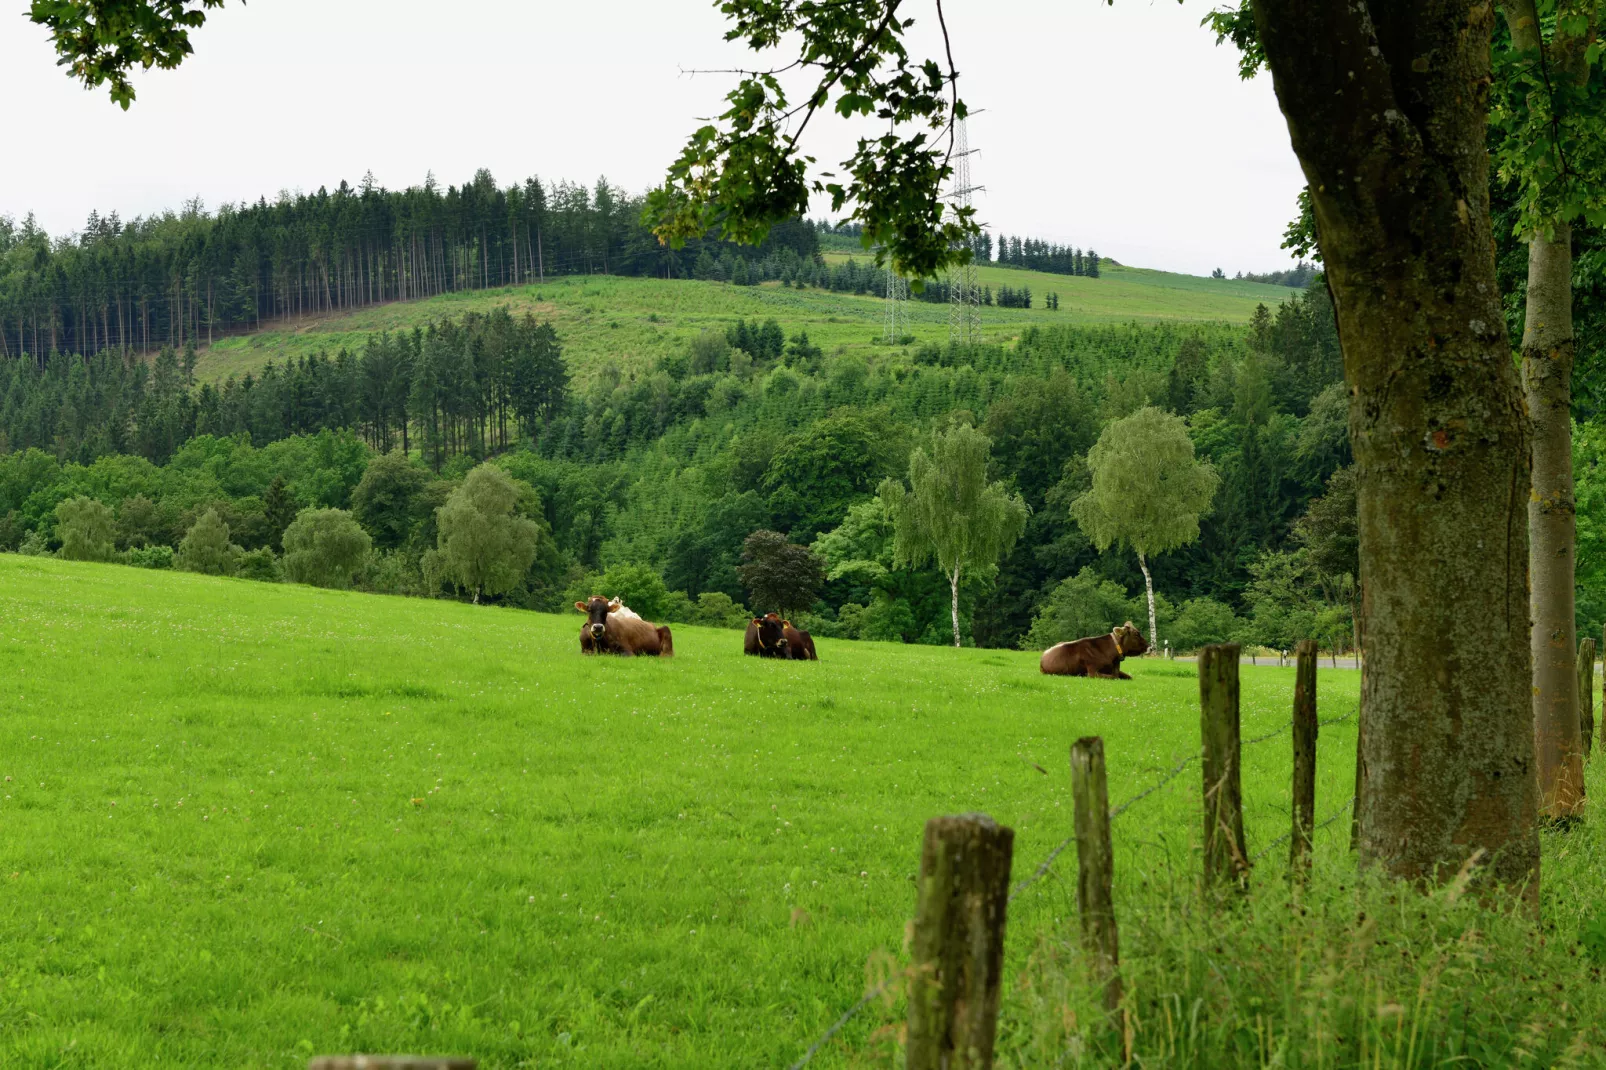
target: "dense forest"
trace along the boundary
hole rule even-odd
[[[1172,324],[1028,328],[1014,346],[889,348],[872,356],[823,353],[802,330],[770,319],[697,335],[647,373],[629,376],[607,367],[582,389],[570,384],[552,327],[500,311],[372,337],[364,347],[269,366],[257,375],[194,386],[192,350],[165,349],[151,363],[112,352],[0,363],[0,547],[41,550],[57,544],[55,506],[82,493],[132,518],[119,536],[124,549],[177,545],[203,512],[216,509],[243,550],[270,548],[295,510],[269,502],[275,478],[294,507],[346,508],[371,461],[395,449],[418,474],[402,523],[388,525],[367,580],[377,589],[438,593],[423,564],[433,536],[432,507],[487,456],[530,486],[550,545],[511,602],[557,609],[566,590],[611,567],[646,566],[686,605],[747,599],[738,571],[745,537],[769,528],[816,549],[831,575],[809,619],[822,634],[939,642],[946,638],[946,585],[937,573],[894,567],[889,522],[873,492],[883,478],[904,473],[911,448],[934,428],[956,419],[973,422],[992,438],[995,469],[1031,508],[1026,535],[995,572],[967,582],[962,615],[970,642],[1012,646],[1108,612],[1137,615],[1122,599],[1141,588],[1135,561],[1095,550],[1069,517],[1068,501],[1088,483],[1084,458],[1104,423],[1151,403],[1188,416],[1197,450],[1217,468],[1223,484],[1197,544],[1156,561],[1163,630],[1179,643],[1235,635],[1274,644],[1328,610],[1335,643],[1346,640],[1347,596],[1310,567],[1299,523],[1349,458],[1338,349],[1324,288],[1314,287],[1259,315],[1248,328]]]
[[[54,241],[28,218],[0,217],[0,357],[116,349],[147,351],[202,342],[282,316],[314,314],[452,292],[543,280],[547,276],[592,273],[685,277],[697,262],[769,261],[767,278],[779,277],[776,259],[813,263],[818,249],[813,227],[800,221],[778,226],[757,250],[714,241],[692,242],[678,251],[661,245],[641,223],[641,201],[600,179],[593,188],[567,182],[544,184],[537,177],[502,189],[483,168],[466,184],[441,188],[431,176],[422,186],[388,191],[367,178],[355,188],[342,181],[335,189],[222,206],[211,214],[195,201],[180,210],[123,222],[116,213],[92,213],[81,232]]]
[[[206,343],[280,317],[318,314],[460,291],[541,281],[550,276],[594,274],[683,277],[756,285],[767,280],[861,294],[885,287],[884,272],[853,262],[829,267],[819,254],[819,232],[857,238],[852,229],[801,220],[779,225],[758,249],[715,240],[695,241],[678,250],[660,244],[641,222],[641,200],[600,179],[592,186],[531,178],[504,188],[483,168],[461,186],[439,186],[431,175],[423,185],[396,191],[377,186],[369,175],[361,183],[220,207],[213,213],[194,201],[179,211],[122,221],[116,212],[91,214],[81,232],[53,239],[32,220],[0,216],[0,357],[156,349]],[[1099,277],[1099,254],[1031,239],[999,238],[996,263],[1048,272]],[[978,261],[994,261],[993,239],[983,233],[972,250]],[[928,300],[946,300],[940,283],[923,295]]]
[[[372,590],[435,595],[450,590],[429,567],[437,506],[487,457],[524,484],[544,541],[524,581],[501,598],[531,608],[560,609],[574,591],[600,584],[638,591],[644,575],[658,594],[641,595],[668,619],[737,620],[749,596],[740,573],[744,540],[755,531],[776,530],[819,555],[829,577],[806,621],[822,635],[941,643],[948,638],[948,587],[937,571],[898,567],[879,481],[905,473],[912,448],[953,420],[972,422],[991,438],[994,471],[1030,508],[1025,535],[994,571],[968,579],[961,598],[966,641],[993,646],[1036,645],[1144,615],[1137,563],[1129,554],[1097,551],[1071,518],[1068,504],[1090,485],[1085,457],[1107,422],[1150,404],[1186,416],[1195,448],[1222,480],[1196,543],[1154,560],[1162,637],[1179,647],[1228,638],[1276,647],[1313,633],[1333,648],[1349,646],[1354,582],[1353,490],[1338,346],[1325,287],[1313,286],[1242,326],[1158,324],[1027,328],[1013,346],[889,347],[869,355],[821,352],[802,329],[773,319],[699,333],[643,374],[606,367],[582,387],[571,383],[552,327],[499,310],[371,337],[361,349],[292,360],[218,385],[190,383],[193,352],[165,349],[151,363],[115,353],[0,362],[0,548],[42,553],[60,544],[57,505],[83,494],[115,512],[119,547],[132,561],[167,563],[197,520],[213,509],[266,577],[277,540],[300,508],[351,509],[372,533],[375,553],[358,580]],[[1606,532],[1606,436],[1592,422],[1579,427],[1580,585],[1590,589]],[[358,490],[371,471],[397,482],[397,465],[409,474],[384,492]],[[1586,595],[1579,608],[1592,627],[1606,607]]]

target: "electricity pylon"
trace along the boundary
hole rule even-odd
[[[980,294],[976,265],[973,260],[954,269],[951,274],[950,343],[969,346],[981,341],[979,316]],[[955,119],[952,186],[946,197],[956,209],[972,208],[972,195],[983,188],[973,184],[969,157],[976,151],[969,147],[967,126],[965,119]]]
[[[895,272],[889,256],[886,270],[884,330],[884,342],[889,345],[895,345],[908,333],[909,327],[908,299],[909,291],[907,280]]]

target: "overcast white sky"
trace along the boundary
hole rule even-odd
[[[192,37],[196,53],[177,71],[140,74],[135,105],[125,114],[101,91],[87,93],[57,68],[44,31],[26,21],[27,0],[0,0],[0,212],[20,217],[31,209],[52,234],[78,229],[92,208],[132,217],[200,196],[207,205],[360,179],[367,169],[390,188],[419,183],[431,169],[442,183],[461,183],[483,165],[504,185],[530,175],[593,181],[599,174],[635,192],[656,183],[699,116],[714,114],[730,78],[680,72],[732,65],[744,58],[721,40],[724,25],[711,0],[258,0],[243,8],[232,0]],[[1268,77],[1241,83],[1231,53],[1198,25],[1209,3],[1130,0],[947,0],[963,97],[980,113],[969,122],[980,216],[992,229],[1090,246],[1125,263],[1196,273],[1273,269],[1290,262],[1278,246],[1302,181]],[[850,132],[816,119],[821,164],[844,156]],[[909,0],[925,29],[935,22],[930,0]]]

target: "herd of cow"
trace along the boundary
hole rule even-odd
[[[609,653],[629,656],[644,655],[667,657],[674,655],[672,635],[669,627],[653,625],[625,606],[620,599],[593,595],[587,602],[575,602],[575,608],[588,617],[579,634],[582,654]],[[747,655],[792,660],[818,660],[812,636],[774,613],[752,619],[746,630],[744,650]]]
[[[644,655],[668,657],[674,654],[670,628],[651,624],[624,605],[620,599],[593,595],[587,602],[576,602],[574,607],[588,617],[579,634],[582,654],[609,653],[629,656]],[[1043,652],[1039,667],[1043,674],[1122,679],[1131,678],[1119,669],[1123,658],[1143,655],[1150,647],[1138,629],[1129,620],[1108,634],[1060,643]],[[744,636],[745,655],[788,660],[818,661],[812,636],[773,612],[750,620]]]

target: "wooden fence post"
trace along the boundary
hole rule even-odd
[[[1319,728],[1317,713],[1316,688],[1318,649],[1314,640],[1306,639],[1295,643],[1296,675],[1293,702],[1293,768],[1292,779],[1293,823],[1290,846],[1290,871],[1296,879],[1303,879],[1308,874],[1314,825],[1316,743]]]
[[[475,1060],[461,1057],[419,1056],[319,1056],[307,1063],[307,1070],[472,1070],[479,1065]]]
[[[1204,887],[1207,893],[1213,890],[1244,890],[1248,867],[1241,806],[1239,648],[1237,644],[1208,645],[1199,652],[1198,671],[1200,688],[1204,815]]]
[[[1365,779],[1364,754],[1364,729],[1365,725],[1364,706],[1364,669],[1361,694],[1356,713],[1357,739],[1355,763],[1354,800],[1351,810],[1351,832],[1350,849],[1353,853],[1358,850],[1361,825],[1362,804]]]
[[[1113,858],[1103,744],[1101,737],[1084,737],[1073,744],[1070,757],[1074,803],[1074,827],[1078,851],[1078,904],[1083,948],[1091,963],[1096,979],[1103,984],[1105,1008],[1113,1013],[1120,1007],[1124,988],[1119,975],[1118,931],[1113,909]]]
[[[911,947],[913,960],[908,995],[906,1070],[987,1070],[992,1067],[1000,989],[1007,901],[1009,894],[1013,831],[982,814],[931,818],[925,829]]]
[[[1594,731],[1593,689],[1593,670],[1596,651],[1596,641],[1592,638],[1581,639],[1577,656],[1578,696],[1583,760],[1587,763],[1591,756]]]

